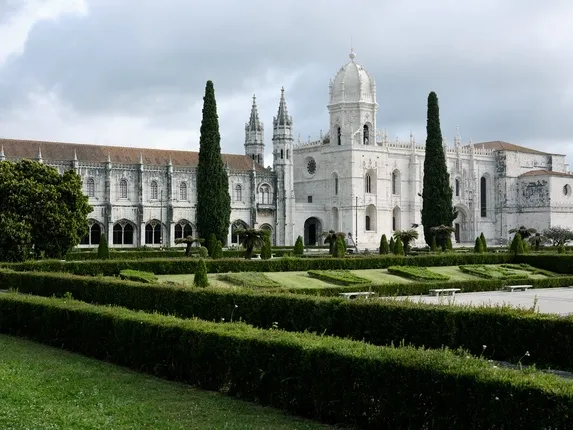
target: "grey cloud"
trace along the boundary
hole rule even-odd
[[[22,96],[36,83],[46,88],[57,88],[61,96],[81,113],[120,112],[151,116],[153,124],[176,124],[182,113],[201,100],[206,79],[213,79],[219,98],[238,92],[249,94],[260,90],[252,82],[264,82],[267,68],[273,68],[287,75],[290,71],[305,70],[294,86],[287,89],[287,99],[297,130],[305,140],[309,134],[314,138],[327,127],[328,81],[346,61],[352,35],[359,61],[376,78],[379,107],[378,125],[391,133],[411,129],[422,135],[425,129],[426,101],[429,90],[438,92],[443,133],[451,139],[458,124],[464,139],[484,140],[501,139],[519,143],[548,140],[565,141],[573,135],[573,100],[561,97],[573,77],[573,63],[564,49],[572,40],[560,35],[557,28],[552,34],[544,25],[558,11],[565,23],[573,18],[573,4],[559,0],[548,5],[533,1],[469,1],[452,9],[447,2],[404,1],[390,6],[367,1],[284,1],[279,3],[264,1],[232,2],[221,0],[208,2],[166,1],[116,1],[92,0],[88,17],[40,23],[32,32],[23,55],[0,70],[0,110],[22,103]],[[234,151],[242,151],[242,126],[249,114],[250,100],[246,98],[242,118],[224,118],[236,133],[228,131]],[[267,126],[267,143],[280,92],[278,87],[276,100],[260,105],[261,115]],[[187,121],[198,124],[199,117]]]

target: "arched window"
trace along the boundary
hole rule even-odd
[[[263,204],[269,204],[271,203],[270,198],[270,187],[266,184],[261,186],[259,190],[260,196],[260,203]]]
[[[283,159],[284,157],[284,151],[282,148],[280,151],[280,158]]]
[[[102,230],[100,224],[93,220],[88,220],[88,231],[86,235],[80,240],[80,245],[98,245],[100,241]]]
[[[338,125],[337,130],[337,144],[340,145],[341,145],[341,129]]]
[[[401,229],[401,211],[399,207],[395,207],[393,210],[392,215],[392,231],[396,231]]]
[[[129,223],[125,221],[120,221],[114,225],[113,230],[113,245],[132,245],[134,237],[134,227]]]
[[[334,178],[334,195],[338,195],[338,188],[339,182],[337,174]]]
[[[242,189],[241,185],[237,184],[235,187],[235,201],[242,201]]]
[[[455,179],[455,196],[458,197],[460,196],[460,183],[459,179]]]
[[[370,216],[366,215],[365,219],[365,223],[366,229],[367,231],[371,230],[371,223]]]
[[[185,238],[189,236],[193,236],[193,230],[192,226],[188,221],[184,220],[181,221],[175,225],[175,239]]]
[[[145,228],[145,244],[161,244],[162,242],[161,228],[161,224],[155,220],[148,223]]]
[[[187,186],[186,182],[182,182],[180,185],[180,200],[182,200],[184,201],[188,199]]]
[[[241,230],[248,229],[248,225],[243,221],[241,220],[237,220],[232,224],[231,229],[231,243],[236,244],[240,243],[240,238],[237,232]]]
[[[123,179],[120,182],[120,198],[126,198],[128,197],[128,193],[127,180]]]
[[[487,182],[485,177],[481,177],[480,184],[480,201],[481,217],[486,217],[487,215]]]
[[[377,211],[375,206],[373,205],[368,205],[365,212],[365,230],[368,231],[375,231],[376,229],[376,223]]]
[[[287,149],[286,152],[286,159],[289,159],[289,149]]]
[[[369,128],[367,124],[365,124],[363,128],[363,144],[368,146],[370,137],[369,132]]]
[[[158,199],[158,185],[156,181],[152,181],[150,187],[150,199],[154,200]]]
[[[396,195],[400,195],[401,188],[400,184],[401,180],[400,177],[400,173],[397,169],[392,172],[392,194]]]
[[[95,197],[95,183],[93,178],[89,178],[87,181],[87,193],[88,197]]]
[[[370,174],[366,174],[365,179],[365,183],[366,193],[371,193],[372,191],[372,182]]]

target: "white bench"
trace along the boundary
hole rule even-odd
[[[460,292],[462,290],[458,288],[450,288],[448,289],[431,289],[430,288],[429,293],[431,296],[450,295],[454,296],[456,292]]]
[[[339,293],[339,295],[348,299],[355,299],[358,297],[365,297],[367,298],[376,294],[373,292],[350,292],[346,293]]]
[[[503,286],[506,291],[514,292],[515,291],[525,291],[528,289],[534,287],[531,285],[511,285],[507,286]]]

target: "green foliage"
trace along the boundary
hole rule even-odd
[[[217,240],[213,250],[212,258],[215,259],[219,259],[223,258],[223,254],[222,245],[221,241]]]
[[[453,247],[452,243],[451,236],[448,236],[446,239],[446,250],[449,251],[453,251]]]
[[[202,246],[199,249],[199,250],[198,254],[200,258],[207,258],[208,256],[208,249],[206,247]]]
[[[302,256],[304,253],[304,249],[303,240],[301,236],[298,236],[294,247],[294,255],[297,256]]]
[[[557,252],[560,254],[561,254],[565,253],[565,249],[563,245],[559,245],[557,248]]]
[[[538,231],[534,228],[526,228],[528,227],[522,225],[521,227],[510,229],[508,232],[512,234],[515,233],[519,233],[522,240],[528,239],[530,237],[536,233]]]
[[[252,259],[253,249],[258,248],[264,246],[265,236],[267,235],[266,230],[249,228],[250,229],[245,229],[237,230],[235,234],[239,235],[241,244],[246,250],[245,255],[245,259]]]
[[[374,269],[383,269],[393,265],[432,266],[453,266],[467,264],[498,264],[512,262],[514,257],[508,253],[491,253],[485,254],[463,253],[445,253],[441,254],[426,254],[408,257],[391,255],[385,256],[372,255],[355,258],[286,258],[266,260],[246,260],[237,258],[205,261],[209,273],[243,272],[250,271],[267,272],[347,269],[351,270]],[[0,263],[0,267],[10,268],[14,270],[63,272],[94,276],[100,274],[107,276],[113,276],[118,274],[120,270],[129,269],[153,272],[158,275],[171,274],[184,274],[195,273],[199,259],[153,259],[119,260],[62,261],[56,260],[30,261],[19,263]],[[203,254],[202,258],[206,258],[207,248],[201,247]],[[563,273],[561,269],[553,271]]]
[[[535,267],[525,263],[516,264],[508,263],[506,264],[502,264],[501,267],[515,270],[519,270],[523,271],[524,270],[529,272],[532,274],[539,274],[544,276],[551,277],[558,276],[553,272],[547,270]]]
[[[72,170],[68,170],[62,175],[54,168],[35,161],[23,160],[19,162],[4,161],[0,163],[0,257],[6,260],[22,260],[27,257],[31,247],[36,257],[61,258],[79,243],[88,230],[87,217],[92,210],[88,203],[88,198],[82,193],[82,184],[80,176]]]
[[[200,244],[204,242],[204,238],[193,238],[193,237],[189,235],[188,237],[175,239],[175,244],[186,244],[185,255],[187,257],[190,255],[192,246],[194,244]],[[174,251],[177,252],[179,251]]]
[[[567,242],[573,240],[573,232],[570,227],[565,227],[555,226],[548,229],[544,230],[543,235],[545,238],[551,240],[553,246],[558,246],[563,245]]]
[[[100,241],[98,247],[97,254],[97,258],[103,260],[108,259],[110,258],[110,254],[109,250],[108,243],[106,236],[103,232],[100,237]]]
[[[157,277],[151,272],[147,272],[127,269],[120,271],[119,275],[122,280],[126,280],[145,283],[153,283],[157,282]]]
[[[396,240],[400,239],[405,254],[408,254],[410,249],[410,243],[415,240],[419,237],[418,231],[412,228],[408,230],[401,230],[395,231],[393,235]]]
[[[267,260],[271,258],[272,254],[271,245],[270,234],[269,232],[265,232],[264,239],[264,243],[261,249],[261,254],[260,252],[261,257],[263,260]]]
[[[524,252],[521,234],[520,233],[516,233],[510,245],[510,250],[512,254],[516,255],[523,254]]]
[[[351,285],[369,283],[371,282],[369,280],[358,276],[347,270],[309,270],[307,273],[312,277],[328,282],[339,285]]]
[[[393,251],[395,255],[402,256],[404,255],[404,249],[402,241],[400,236],[396,236],[395,238],[394,249]]]
[[[439,249],[438,248],[436,240],[436,235],[432,235],[431,243],[430,244],[430,248],[431,252],[435,252]]]
[[[393,235],[390,239],[389,244],[389,252],[393,254],[395,254],[395,243]]]
[[[197,228],[201,236],[209,238],[213,233],[224,245],[226,241],[230,222],[231,204],[229,192],[229,185],[227,171],[222,159],[221,152],[219,126],[215,94],[212,81],[207,81],[206,85],[203,108],[203,114],[200,131],[199,156],[197,171]],[[212,245],[209,249],[209,256],[212,252]]]
[[[450,185],[450,177],[447,168],[440,123],[438,99],[436,93],[432,91],[428,96],[427,115],[427,136],[425,150],[423,184],[422,198],[423,202],[421,218],[424,229],[425,242],[431,246],[433,233],[431,228],[442,225],[450,227],[457,215],[452,206],[452,189]]]
[[[0,261],[16,262],[25,260],[29,258],[32,248],[32,228],[30,224],[23,220],[19,220],[17,215],[13,213],[0,212]]]
[[[517,269],[504,266],[467,265],[460,265],[459,268],[462,272],[487,279],[501,279],[505,280],[518,279],[529,279],[529,274],[516,272],[516,270],[524,270],[522,269]]]
[[[194,286],[199,287],[205,287],[209,286],[209,283],[207,275],[207,271],[205,263],[205,259],[201,258],[197,266],[194,276]]]
[[[485,237],[483,233],[482,231],[479,237],[482,243],[483,252],[487,252],[488,251],[486,238]]]
[[[437,273],[430,271],[427,267],[404,266],[392,266],[388,268],[388,272],[392,274],[404,277],[411,279],[422,280],[428,281],[433,280],[445,281],[449,280],[449,276]]]
[[[208,238],[206,242],[206,246],[208,253],[209,256],[212,256],[214,250],[218,239],[214,233],[211,233]]]
[[[474,248],[474,252],[477,253],[483,253],[484,251],[483,246],[483,242],[480,237],[476,237]]]
[[[0,327],[4,333],[23,336],[68,350],[99,358],[140,371],[218,391],[232,387],[232,391],[270,406],[286,409],[294,413],[358,428],[396,428],[452,428],[452,414],[435,404],[436,387],[440,388],[439,405],[464,405],[456,409],[455,424],[457,428],[498,428],[501,421],[507,428],[568,428],[573,397],[573,386],[564,379],[532,369],[525,372],[501,368],[485,360],[472,357],[465,351],[416,349],[412,347],[388,347],[309,333],[293,333],[255,328],[242,323],[223,324],[193,319],[184,320],[162,315],[141,313],[119,308],[91,305],[76,301],[7,294],[0,297]],[[448,339],[460,330],[450,311],[434,308],[432,312],[416,312],[414,305],[387,307],[388,313],[372,312],[380,306],[376,301],[339,302],[330,311],[339,307],[342,313],[361,314],[370,335],[374,331],[385,336],[407,333],[416,339],[418,332],[447,327]],[[505,318],[503,339],[516,338],[526,339],[532,334],[522,328],[533,326],[544,331],[539,316],[483,311],[482,321]],[[500,341],[489,337],[488,326],[500,326],[492,323],[480,325],[479,348],[483,354],[483,345],[496,345],[493,349],[499,354],[498,342],[504,353],[508,350]],[[406,311],[406,316],[417,320],[418,325],[405,327],[395,322],[396,317]],[[550,326],[558,332],[571,321],[551,319]],[[349,395],[348,386],[360,386]],[[527,345],[522,343],[520,349],[520,356]]]
[[[264,289],[273,288],[280,288],[281,285],[268,277],[264,273],[256,272],[242,272],[240,273],[230,273],[219,275],[220,279],[231,283],[240,286],[250,288],[260,288]]]
[[[345,255],[345,250],[346,252],[344,241],[341,237],[338,237],[335,242],[334,246],[334,250],[333,254],[335,258],[343,258]]]
[[[379,254],[384,255],[386,255],[390,253],[389,243],[385,234],[384,233],[381,237],[379,249]]]

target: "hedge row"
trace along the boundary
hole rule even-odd
[[[560,274],[573,274],[573,255],[551,254],[546,255],[544,254],[526,254],[524,255],[517,255],[514,259],[513,263],[524,263]]]
[[[386,268],[390,266],[401,265],[424,266],[450,266],[468,264],[499,264],[512,262],[513,257],[510,253],[488,254],[445,254],[410,257],[392,256],[374,256],[358,258],[334,258],[330,257],[313,259],[297,258],[286,258],[266,260],[225,259],[219,260],[206,260],[208,273],[245,272],[249,271],[264,272],[324,270],[337,270],[342,269],[353,270]],[[199,259],[141,259],[139,260],[121,260],[67,261],[51,260],[29,261],[21,263],[1,263],[0,267],[21,271],[35,271],[64,272],[82,275],[115,275],[126,269],[152,272],[158,275],[195,273]]]
[[[394,300],[353,300],[255,292],[251,290],[201,289],[172,286],[134,283],[62,274],[0,271],[0,286],[37,295],[63,297],[68,291],[76,299],[93,303],[114,305],[151,312],[155,311],[180,317],[198,317],[208,321],[241,320],[260,328],[270,328],[277,323],[280,328],[290,331],[308,331],[362,340],[379,345],[398,344],[403,341],[409,344],[434,348],[445,346],[452,348],[462,347],[477,355],[482,353],[489,358],[517,362],[520,358],[526,365],[531,360],[540,365],[573,370],[573,317],[560,317],[517,310],[497,308],[474,308],[454,306],[441,306]],[[479,281],[491,288],[497,281]],[[559,278],[550,278],[545,281],[558,282]],[[426,283],[422,285],[426,290],[431,287]],[[523,357],[527,350],[531,357]]]
[[[149,251],[110,251],[110,260],[131,260],[146,259],[169,258],[186,258],[184,249],[175,249],[171,248],[170,250],[157,251],[153,250]],[[75,261],[98,260],[97,252],[71,252],[66,255],[65,260],[70,261]],[[232,249],[233,250],[223,250],[223,258],[245,258],[245,251]],[[272,253],[278,257],[292,253],[294,249],[277,249],[273,248]],[[199,252],[199,248],[192,248],[191,253],[192,256],[196,256]],[[261,253],[255,250],[254,253]]]
[[[483,360],[444,350],[422,350],[406,347],[399,348],[374,346],[361,342],[309,334],[257,329],[242,323],[222,324],[135,312],[121,308],[99,307],[75,301],[4,294],[0,299],[0,330],[4,333],[21,336],[172,380],[179,381],[280,408],[329,423],[349,424],[363,429],[428,428],[569,428],[573,403],[573,385],[570,381],[536,371],[525,372],[498,368]]]

